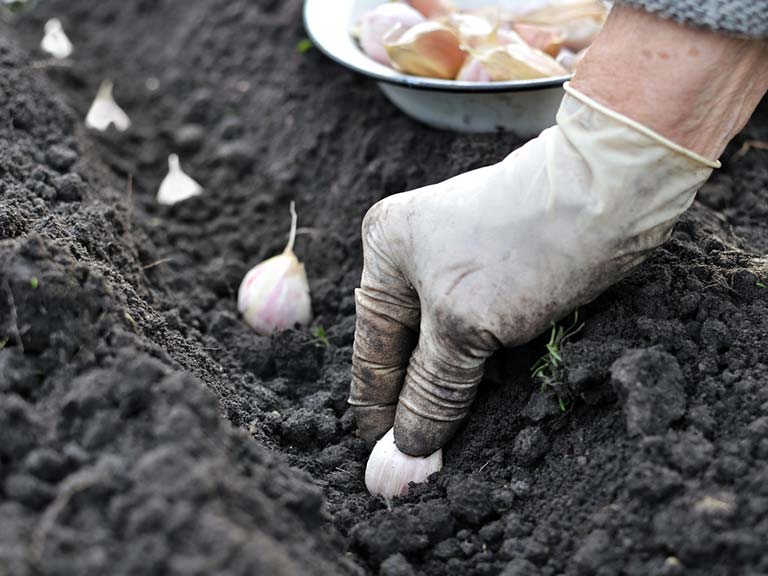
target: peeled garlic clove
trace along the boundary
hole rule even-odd
[[[110,125],[114,125],[117,130],[122,132],[128,129],[131,125],[131,121],[125,112],[118,106],[113,97],[113,83],[109,80],[105,80],[101,83],[96,97],[90,108],[85,120],[86,126],[99,131],[106,131]]]
[[[404,31],[425,20],[423,16],[413,8],[405,4],[399,3],[387,3],[379,6],[363,15],[360,20],[359,29],[359,36],[360,44],[364,52],[375,61],[387,65],[391,64],[384,44],[384,37],[395,28],[400,28]]]
[[[559,53],[563,44],[564,36],[557,28],[551,27],[520,23],[513,26],[514,30],[526,43],[532,47],[542,51],[555,58]]]
[[[160,186],[157,195],[157,203],[164,205],[172,205],[202,193],[203,189],[198,183],[185,173],[181,169],[179,157],[175,154],[171,154],[168,159],[169,171]]]
[[[414,26],[394,39],[389,36],[385,39],[385,46],[392,64],[399,70],[407,74],[444,79],[454,79],[458,73],[466,58],[466,54],[460,47],[459,38],[451,28],[436,22],[427,21]]]
[[[453,4],[450,0],[408,0],[410,5],[427,18],[435,18],[445,16],[456,10]]]
[[[478,82],[491,82],[492,78],[485,68],[482,62],[472,56],[469,56],[456,78],[457,81]]]
[[[441,449],[427,457],[415,457],[402,453],[396,446],[394,436],[394,429],[390,429],[376,444],[369,458],[365,473],[365,484],[370,494],[381,496],[387,499],[406,494],[410,482],[419,483],[426,481],[430,475],[441,470],[443,465]]]
[[[73,46],[63,29],[61,22],[55,18],[47,20],[44,27],[45,33],[40,45],[42,50],[50,54],[55,58],[60,59],[66,59],[73,53]]]
[[[506,46],[496,48],[477,55],[476,58],[481,61],[493,81],[502,81],[525,80],[556,76],[567,75],[568,71],[559,64],[551,57],[540,51],[523,44],[511,44]]]
[[[304,266],[299,261],[293,252],[297,221],[294,202],[290,207],[292,218],[290,237],[284,252],[257,265],[246,274],[238,290],[238,308],[247,323],[259,334],[268,335],[275,331],[293,328],[296,324],[307,325],[312,320],[311,301],[309,287]]]

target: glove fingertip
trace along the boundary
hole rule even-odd
[[[395,444],[401,452],[413,456],[425,457],[430,455],[443,447],[455,433],[461,424],[461,420],[453,421],[439,421],[426,418],[415,413],[402,404],[397,407],[394,428]]]

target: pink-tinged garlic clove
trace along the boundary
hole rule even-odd
[[[601,0],[577,0],[569,2],[554,3],[539,9],[522,14],[515,17],[515,22],[541,26],[557,27],[563,36],[563,46],[577,52],[589,46],[601,29],[607,17],[608,9],[605,3]]]
[[[258,264],[247,273],[238,289],[238,308],[248,325],[261,335],[268,335],[276,331],[289,329],[297,325],[305,326],[312,321],[311,297],[305,269],[293,252],[297,220],[293,201],[291,207],[292,222],[289,241],[283,253]]]
[[[558,63],[571,72],[574,72],[578,64],[583,58],[588,50],[588,48],[583,49],[577,53],[575,53],[567,48],[562,48],[556,59]]]
[[[456,80],[470,82],[491,82],[492,79],[481,62],[471,55],[467,60],[457,76]]]
[[[553,57],[558,56],[564,41],[564,35],[558,28],[554,27],[520,23],[513,26],[514,30],[528,45],[541,51]]]
[[[476,55],[476,58],[482,62],[487,72],[494,81],[528,80],[556,76],[567,75],[568,71],[559,64],[550,56],[525,44],[512,44],[495,48]]]
[[[427,18],[437,18],[446,16],[457,10],[451,1],[452,0],[408,0],[409,4]]]
[[[384,43],[385,36],[394,29],[398,28],[404,31],[425,20],[423,16],[413,8],[403,3],[388,3],[381,5],[366,13],[361,17],[359,25],[359,38],[362,49],[372,59],[382,64],[389,65],[390,63]]]
[[[430,475],[442,469],[442,449],[427,457],[415,457],[402,453],[396,446],[394,436],[394,429],[390,429],[375,445],[367,463],[365,474],[365,484],[370,494],[390,499],[407,493],[409,482],[420,483],[426,481]]]
[[[450,27],[436,22],[427,21],[416,25],[403,33],[388,36],[385,40],[385,46],[391,62],[399,70],[405,73],[420,76],[444,79],[454,79],[463,65],[467,55],[460,47],[460,41],[457,35]]]

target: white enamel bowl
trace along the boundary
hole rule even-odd
[[[570,76],[555,77],[538,80],[481,83],[434,79],[406,75],[380,64],[369,58],[361,51],[350,32],[362,14],[386,0],[305,0],[304,13],[305,27],[313,43],[329,57],[345,67],[376,80],[384,93],[397,107],[410,116],[435,128],[472,133],[508,131],[527,138],[554,124],[556,112],[563,95],[562,85]],[[463,9],[489,5],[493,0],[461,0],[456,3]],[[521,0],[499,0],[506,9],[521,5]]]

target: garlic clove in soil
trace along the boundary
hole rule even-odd
[[[454,79],[461,68],[466,58],[466,52],[461,49],[459,37],[451,28],[438,22],[426,21],[412,27],[401,34],[396,30],[385,38],[385,47],[391,61],[396,68],[405,73],[420,76],[448,79]]]
[[[304,266],[292,252],[296,233],[297,219],[294,202],[291,202],[290,209],[292,218],[291,229],[288,243],[282,254],[271,258],[257,265],[246,274],[238,290],[238,308],[248,325],[261,335],[268,335],[276,331],[292,328],[296,325],[306,326],[312,319],[311,300],[309,287]]]
[[[63,29],[61,22],[56,18],[52,18],[47,21],[44,26],[45,34],[41,41],[41,49],[55,58],[60,59],[66,59],[73,53],[73,46]]]
[[[113,83],[109,80],[105,80],[101,83],[96,97],[90,108],[85,120],[86,126],[99,131],[106,131],[110,125],[114,125],[117,130],[122,132],[128,129],[131,125],[131,121],[125,112],[118,106],[113,97]]]
[[[568,74],[568,71],[550,56],[525,44],[510,44],[505,46],[494,48],[475,55],[476,59],[480,60],[493,81],[501,81],[524,80],[564,75]]]
[[[366,13],[361,17],[359,27],[359,37],[361,46],[366,54],[374,60],[389,66],[390,62],[384,43],[385,36],[395,28],[400,28],[404,31],[425,20],[419,12],[406,4],[398,3],[389,3],[381,5]]]
[[[169,171],[159,187],[157,195],[157,202],[162,205],[171,205],[201,194],[203,189],[198,183],[184,172],[181,167],[179,157],[175,154],[171,154],[168,159],[168,163]]]
[[[365,484],[370,494],[381,496],[387,499],[406,494],[410,482],[419,483],[424,482],[432,474],[441,470],[443,465],[442,450],[437,451],[428,457],[415,457],[402,453],[396,446],[394,436],[394,428],[392,428],[377,442],[372,451],[367,464],[365,474]]]

